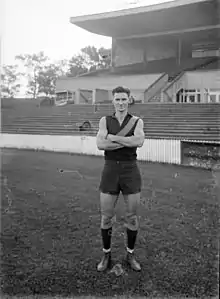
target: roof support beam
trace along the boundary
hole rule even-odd
[[[202,31],[210,30],[215,29],[220,29],[220,24],[216,25],[208,26],[204,26],[187,29],[178,30],[174,30],[163,32],[159,32],[146,34],[134,35],[123,37],[114,37],[118,40],[124,40],[138,38],[153,37],[162,36],[180,34],[195,32]]]

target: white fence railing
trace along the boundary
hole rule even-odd
[[[103,151],[98,150],[96,144],[96,138],[93,136],[63,136],[41,135],[15,134],[0,134],[0,148],[33,149],[43,150],[58,152],[64,152],[89,155],[103,156]],[[145,139],[143,147],[138,149],[137,154],[138,160],[143,161],[149,161],[166,163],[175,164],[181,164],[181,144],[180,140],[172,140],[150,139]]]

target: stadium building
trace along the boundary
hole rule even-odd
[[[96,34],[112,37],[111,65],[109,69],[95,71],[76,77],[68,77],[57,80],[56,90],[57,96],[57,105],[63,101],[71,101],[77,104],[109,103],[111,99],[111,90],[118,85],[122,85],[131,89],[133,98],[136,103],[163,102],[182,103],[220,103],[220,72],[219,68],[220,48],[220,0],[180,0],[155,5],[128,9],[124,10],[70,18],[71,23]]]
[[[42,102],[39,106],[33,101],[3,100],[2,105],[2,132],[0,147],[32,148],[53,151],[60,151],[99,156],[104,154],[96,147],[96,137],[99,121],[102,116],[112,113],[113,109],[111,92],[114,87],[121,85],[130,88],[135,105],[130,105],[130,113],[142,117],[144,124],[145,141],[143,147],[138,150],[138,159],[142,161],[150,161],[183,165],[191,165],[212,168],[220,163],[220,72],[219,68],[220,48],[220,17],[218,13],[220,6],[220,0],[180,0],[161,4],[87,16],[83,16],[71,18],[72,23],[94,33],[112,37],[111,65],[109,69],[99,70],[76,77],[66,77],[58,79],[56,85],[57,96],[55,103]],[[103,57],[109,54],[103,52]]]

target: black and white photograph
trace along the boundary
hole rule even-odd
[[[220,0],[0,0],[0,82],[1,116],[0,147],[1,151],[0,242],[0,299],[133,299],[219,299],[220,165]]]

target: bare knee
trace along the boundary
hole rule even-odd
[[[133,214],[128,214],[126,218],[127,218],[127,220],[126,227],[131,230],[136,231],[134,230],[138,230],[139,224],[137,215]]]
[[[136,193],[138,194],[124,195],[124,198],[126,206],[126,226],[131,230],[137,230],[139,226],[138,216],[138,209],[140,201],[140,193]]]
[[[114,223],[115,219],[115,217],[113,216],[101,215],[101,228],[104,229],[108,229],[112,227]]]
[[[114,217],[114,207],[118,197],[113,195],[101,193],[100,199],[101,209],[101,227],[102,229],[106,229],[111,228],[115,220]]]

